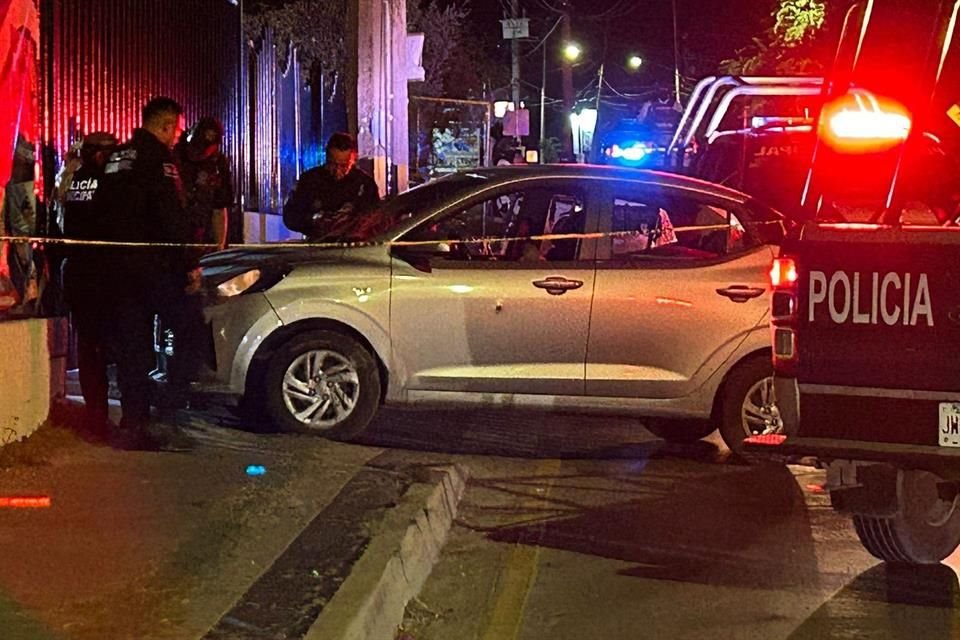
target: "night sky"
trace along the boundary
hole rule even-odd
[[[601,58],[605,60],[611,83],[618,82],[629,90],[632,86],[671,81],[673,60],[673,20],[670,0],[571,0],[573,36],[586,49],[587,55],[578,76],[589,76],[595,72]],[[769,17],[777,3],[773,0],[676,0],[684,72],[695,77],[715,73],[718,61],[734,56],[737,49],[747,45],[769,25]],[[478,30],[490,30],[493,37],[499,37],[503,7],[509,5],[509,0],[467,0]],[[520,0],[521,11],[525,10],[531,19],[531,36],[538,38],[555,19],[556,14],[546,7],[553,0]],[[619,73],[628,55],[635,51],[649,63],[640,74]],[[606,22],[595,17],[620,6],[629,11]],[[528,49],[536,44],[536,39],[523,46]],[[558,33],[551,37],[552,42],[559,42]],[[606,56],[602,55],[606,39]],[[504,56],[510,48],[504,46]]]
[[[671,0],[570,0],[574,38],[585,47],[585,57],[575,70],[577,88],[585,87],[595,75],[601,59],[605,60],[608,81],[616,88],[627,91],[638,90],[658,84],[671,85],[673,70],[673,26]],[[771,23],[770,15],[778,4],[777,0],[676,0],[683,72],[694,79],[714,73],[719,62],[734,55],[738,49],[747,45]],[[435,0],[439,5],[464,4],[470,9],[474,31],[489,42],[491,52],[499,47],[497,63],[510,67],[509,44],[501,39],[501,19],[511,0]],[[548,7],[560,5],[558,0],[519,0],[520,8],[530,19],[531,39],[522,45],[522,51],[531,50],[559,15]],[[559,28],[551,38],[553,46],[548,84],[551,95],[559,93]],[[530,83],[539,85],[540,54],[524,58],[522,77]],[[634,52],[647,62],[640,73],[627,73],[624,68],[627,57]],[[247,0],[247,7],[254,8],[260,5],[283,5],[285,0]],[[614,18],[606,21],[596,18],[604,12],[621,9]]]

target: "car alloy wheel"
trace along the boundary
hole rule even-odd
[[[743,447],[744,440],[753,435],[767,433],[776,433],[782,430],[782,421],[775,403],[772,364],[769,355],[762,353],[750,357],[737,364],[726,377],[721,387],[721,395],[719,401],[720,432],[724,442],[733,454],[742,459],[749,458]]]
[[[345,421],[355,409],[361,390],[360,378],[356,366],[343,355],[330,350],[310,350],[301,354],[292,361],[283,376],[283,400],[288,410],[295,419],[311,429],[319,430],[329,429]]]
[[[758,380],[747,392],[744,397],[741,408],[741,417],[744,437],[782,433],[783,425],[778,408],[775,402],[774,385],[774,378],[770,376]]]

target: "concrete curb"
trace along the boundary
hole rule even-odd
[[[431,469],[431,484],[415,484],[410,488],[398,507],[388,513],[362,556],[354,566],[350,574],[305,636],[305,640],[392,640],[403,618],[407,603],[418,594],[437,560],[455,517],[466,486],[467,471],[458,465]]]

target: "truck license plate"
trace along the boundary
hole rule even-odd
[[[960,447],[960,403],[939,403],[939,442],[940,446],[951,447]]]

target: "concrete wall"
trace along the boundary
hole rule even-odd
[[[243,243],[248,244],[255,244],[302,239],[302,234],[291,231],[285,227],[281,215],[252,212],[244,212],[243,221]]]
[[[396,174],[397,193],[408,189],[409,160],[408,83],[410,66],[407,56],[406,0],[351,0],[348,12],[348,49],[353,54],[347,82],[348,106],[352,129],[356,131],[360,157],[373,160],[373,176],[380,187],[381,195],[386,195],[391,174]]]
[[[67,348],[67,324],[65,319],[26,319],[0,322],[0,344],[3,354],[0,366],[0,446],[20,440],[34,432],[49,417],[52,401],[64,395]]]

